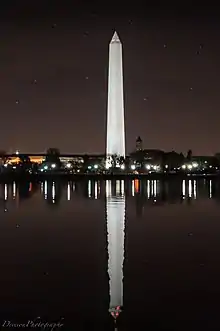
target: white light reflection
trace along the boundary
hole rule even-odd
[[[124,184],[124,180],[121,180],[121,194],[124,195],[125,191]]]
[[[17,183],[13,182],[12,191],[13,199],[17,198],[16,197],[16,184]]]
[[[112,181],[108,180],[106,182],[106,197],[110,197],[111,195],[111,182]]]
[[[190,199],[192,196],[192,180],[189,180],[189,182],[188,186],[189,184],[188,188],[188,192]]]
[[[120,180],[116,180],[116,196],[120,195]]]
[[[150,180],[147,180],[147,197],[149,200],[150,196]]]
[[[182,193],[183,199],[185,199],[186,193],[186,182],[184,179],[182,182]]]
[[[155,179],[153,182],[154,186],[153,184],[153,192],[155,198],[157,195],[157,182]]]
[[[91,180],[89,180],[88,183],[88,196],[90,199],[91,195]]]
[[[55,198],[56,194],[55,189],[55,184],[53,181],[52,186],[52,202],[55,203]]]
[[[67,200],[70,201],[71,199],[71,191],[70,184],[68,181],[67,190]]]
[[[6,183],[4,186],[4,200],[6,201],[8,198],[8,186]]]
[[[99,182],[95,181],[95,185],[94,192],[95,190],[94,195],[95,199],[99,198],[98,197],[98,183]]]
[[[72,183],[72,190],[74,193],[75,189],[75,183]]]
[[[124,250],[124,239],[125,217],[125,205],[124,182],[123,185],[121,180],[121,190],[120,195],[114,196],[111,195],[111,187],[112,183],[110,180],[106,182],[106,209],[107,221],[108,243],[108,268],[110,291],[110,303],[109,312],[115,313],[118,307],[123,306],[123,272]],[[116,189],[118,187],[116,182]]]
[[[212,198],[212,180],[210,180],[209,183],[209,198]]]
[[[194,199],[196,199],[197,195],[197,189],[196,184],[196,180],[194,180],[193,183],[193,191]]]
[[[132,196],[135,196],[135,183],[133,179],[132,182]]]
[[[44,190],[44,184],[45,183],[41,182],[41,190],[40,188],[41,192],[42,194]]]
[[[48,194],[48,185],[46,180],[44,183],[44,198],[46,201]]]

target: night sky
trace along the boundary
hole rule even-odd
[[[138,135],[142,136],[144,148],[155,148],[169,151],[174,150],[185,153],[191,148],[195,155],[213,154],[220,151],[220,32],[219,13],[216,8],[187,7],[179,6],[179,8],[156,6],[149,6],[133,1],[130,8],[128,3],[115,2],[99,4],[80,1],[67,4],[63,1],[37,1],[7,1],[6,5],[1,4],[0,19],[0,82],[1,138],[0,148],[11,152],[18,149],[22,152],[40,153],[51,147],[57,147],[64,153],[105,153],[105,141],[107,100],[108,46],[115,29],[123,43],[126,141],[126,153],[135,148],[135,140]]]

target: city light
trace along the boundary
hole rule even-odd
[[[185,157],[185,162],[181,164],[169,164],[167,159],[167,164],[158,164],[154,158],[148,158],[144,164],[137,158],[133,156],[128,158],[127,161],[131,163],[127,166],[124,159],[116,158],[115,162],[111,162],[102,155],[102,159],[92,157],[85,170],[82,165],[81,158],[75,156],[71,157],[60,157],[60,163],[54,159],[52,162],[45,158],[45,162],[42,162],[44,158],[43,156],[27,156],[30,160],[29,168],[24,171],[34,174],[45,172],[45,174],[50,170],[58,169],[62,172],[67,173],[82,174],[86,172],[91,175],[108,174],[108,169],[110,169],[112,174],[118,175],[120,172],[127,175],[132,174],[141,174],[146,175],[156,173],[163,173],[169,174],[178,173],[182,168],[189,176],[204,175],[204,171],[217,175],[219,170],[218,159],[211,159],[208,161],[204,161],[203,157],[193,157],[193,159],[190,163]],[[1,168],[4,173],[20,171],[24,162],[22,161],[23,157],[13,155],[13,156],[10,155],[1,160]],[[25,167],[27,164],[25,161]]]
[[[193,161],[192,165],[194,168],[198,167],[198,163],[194,162]]]

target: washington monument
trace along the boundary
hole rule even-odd
[[[107,117],[107,136],[106,153],[107,157],[111,157],[112,155],[116,155],[125,157],[125,138],[124,115],[124,103],[123,80],[123,75],[122,52],[122,45],[120,40],[116,32],[115,32],[109,45],[109,60],[108,83],[108,94]]]

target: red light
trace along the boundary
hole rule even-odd
[[[120,306],[118,306],[117,305],[116,310],[120,310]]]
[[[116,312],[116,316],[119,316],[119,314],[120,313]]]

